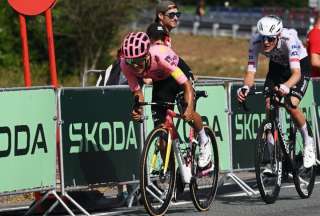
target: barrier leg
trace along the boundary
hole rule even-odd
[[[88,216],[90,216],[90,214],[81,206],[70,196],[66,193],[65,192],[64,197],[65,197],[70,201],[83,213]]]
[[[126,200],[127,204],[128,207],[132,207],[133,202],[135,197],[136,191],[137,193],[140,187],[139,183],[138,185],[137,183],[133,188],[133,189],[129,194]]]
[[[25,216],[30,215],[30,213],[32,213],[36,207],[40,205],[48,196],[52,194],[65,209],[70,215],[74,216],[73,212],[71,210],[64,202],[54,190],[47,192],[44,196],[33,205],[25,214]],[[47,214],[49,214],[57,205],[55,202],[53,205],[54,206],[52,209],[52,205],[49,209],[46,213]]]
[[[220,179],[219,184],[220,185],[222,186],[223,185],[225,180],[230,178],[249,196],[257,195],[260,192],[257,192],[254,190],[247,184],[241,179],[233,173],[226,173],[225,176]]]

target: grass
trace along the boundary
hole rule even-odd
[[[226,77],[243,77],[243,75],[246,70],[247,61],[248,41],[247,39],[234,39],[226,37],[219,37],[215,38],[210,36],[195,36],[188,34],[178,34],[172,36],[173,48],[179,56],[183,58],[192,69],[195,75],[215,76]],[[24,86],[23,69],[21,65],[21,68],[13,70],[3,69],[0,68],[0,87],[19,87]],[[38,86],[49,85],[50,83],[50,79],[49,70],[47,65],[32,65],[31,69],[32,77],[32,85]],[[81,80],[78,73],[71,75],[59,76],[59,84],[63,86],[80,86]],[[267,61],[265,57],[260,57],[260,67],[257,73],[257,77],[263,78],[267,69]],[[96,68],[99,69],[104,69],[108,66],[104,68]],[[93,79],[90,83],[94,83]]]
[[[188,64],[196,75],[216,76],[227,77],[243,77],[243,75],[246,70],[247,65],[248,39],[234,39],[226,37],[219,37],[215,38],[210,36],[201,36],[183,35],[174,35],[172,39],[173,43],[173,48],[179,56],[183,58]],[[265,76],[267,69],[267,59],[264,57],[260,57],[259,62],[260,67],[257,73],[257,77],[261,78]]]

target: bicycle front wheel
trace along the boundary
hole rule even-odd
[[[305,168],[303,165],[303,147],[302,142],[297,142],[296,138],[297,132],[297,130],[293,125],[289,135],[291,135],[290,139],[292,142],[291,154],[290,154],[293,165],[293,179],[295,186],[296,190],[301,198],[307,198],[311,196],[314,187],[316,174],[316,166],[313,166],[309,168]],[[310,126],[307,121],[307,126],[309,135],[312,136],[312,131]]]
[[[149,135],[145,143],[141,157],[140,162],[140,188],[142,200],[145,208],[150,215],[164,215],[166,212],[169,206],[175,186],[176,174],[175,164],[173,152],[172,150],[169,152],[170,156],[168,167],[166,171],[164,169],[166,149],[168,140],[168,131],[165,129],[160,127],[154,129]]]
[[[215,197],[217,189],[218,182],[219,166],[219,158],[218,149],[215,137],[213,132],[208,126],[204,126],[204,129],[207,135],[210,140],[212,152],[211,153],[211,161],[207,167],[201,170],[197,165],[198,158],[199,154],[199,145],[193,144],[192,174],[193,176],[190,183],[190,190],[191,196],[193,203],[197,210],[202,211],[207,211],[210,207]]]
[[[281,185],[282,165],[282,153],[280,148],[280,144],[277,135],[278,131],[274,129],[272,122],[268,121],[264,121],[260,127],[258,132],[257,139],[255,165],[256,179],[258,188],[262,198],[268,205],[275,202],[279,194]],[[270,144],[270,140],[273,140],[274,142]]]

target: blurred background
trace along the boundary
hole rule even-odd
[[[196,75],[236,77],[241,77],[246,68],[248,43],[249,36],[256,31],[256,23],[258,19],[267,14],[274,14],[279,16],[283,19],[285,28],[294,28],[298,31],[300,38],[304,39],[313,22],[319,8],[320,0],[270,0],[266,1],[256,0],[176,0],[182,15],[179,20],[179,24],[172,34],[173,48],[191,67]],[[53,9],[53,16],[57,67],[59,83],[64,86],[79,86],[85,71],[93,69],[106,69],[114,60],[122,38],[129,31],[144,31],[149,24],[154,20],[156,0],[58,0]],[[18,15],[11,8],[6,1],[2,0],[0,4],[0,87],[24,86],[21,56],[21,47]],[[27,17],[28,35],[33,85],[46,85],[50,83],[49,78],[47,46],[44,20],[43,16]],[[263,77],[267,68],[266,58],[261,57],[261,64],[257,77]],[[198,11],[200,6],[202,12]],[[94,78],[90,82],[95,82]]]

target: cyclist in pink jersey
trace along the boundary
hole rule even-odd
[[[194,111],[194,91],[191,83],[181,69],[177,66],[179,58],[170,47],[163,45],[150,45],[150,40],[146,33],[142,32],[132,32],[126,36],[122,44],[122,56],[120,60],[120,66],[122,71],[128,80],[129,87],[133,93],[134,97],[138,96],[140,101],[144,101],[144,96],[140,85],[139,80],[143,78],[151,78],[153,82],[152,100],[157,101],[161,100],[167,102],[173,102],[178,94],[182,91],[185,99],[186,105],[182,115],[186,121],[192,121],[195,129],[200,137],[200,154],[198,164],[200,168],[207,168],[208,165],[211,159],[211,146],[208,138],[204,131],[201,117],[198,113]],[[155,126],[162,124],[165,120],[166,112],[166,108],[165,108],[156,112],[154,118]],[[135,120],[140,120],[143,113],[142,109],[132,111],[132,118]]]

